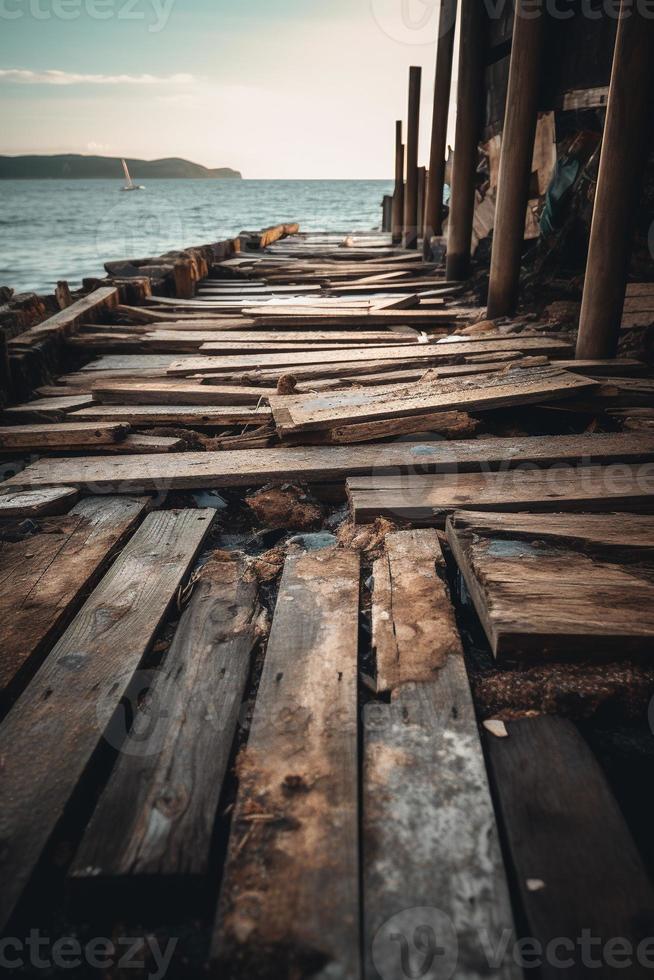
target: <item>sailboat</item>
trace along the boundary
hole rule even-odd
[[[120,189],[123,191],[128,191],[145,190],[145,186],[134,184],[129,172],[125,158],[121,160],[125,178],[126,184]]]

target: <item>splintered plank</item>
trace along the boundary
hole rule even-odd
[[[391,690],[391,702],[368,704],[364,713],[363,832],[363,869],[366,976],[404,977],[398,936],[415,937],[430,931],[438,943],[438,975],[474,978],[490,975],[482,937],[513,934],[512,914],[483,755],[454,612],[445,583],[445,564],[435,530],[399,532],[386,537],[386,555],[374,564],[373,642],[377,655],[379,688]],[[492,976],[512,979],[521,976],[509,953]]]
[[[161,405],[126,406],[125,405],[95,405],[75,413],[73,418],[88,421],[109,421],[128,422],[134,425],[157,426],[169,424],[176,425],[221,426],[255,424],[260,425],[272,418],[269,407],[182,405]]]
[[[124,498],[85,499],[66,516],[42,521],[38,532],[18,541],[0,540],[0,616],[3,622],[3,651],[0,663],[0,701],[3,705],[15,697],[29,675],[35,670],[41,657],[77,610],[84,592],[95,584],[114,552],[127,538],[146,509],[147,500]]]
[[[383,361],[406,360],[429,363],[450,362],[471,354],[485,354],[501,351],[513,351],[554,356],[568,356],[571,352],[571,346],[555,338],[519,337],[498,340],[450,342],[441,344],[408,344],[357,350],[327,351],[307,351],[293,353],[212,356],[206,347],[204,356],[191,357],[173,362],[168,369],[170,375],[186,375],[200,373],[309,365],[330,365],[344,362],[350,364],[369,361]]]
[[[357,424],[414,415],[419,416],[432,412],[454,410],[482,411],[505,406],[535,403],[566,398],[573,394],[590,391],[597,387],[597,382],[548,365],[543,367],[521,368],[503,373],[487,374],[449,381],[437,380],[343,392],[278,396],[271,396],[270,403],[280,433],[327,429],[337,425]]]
[[[239,787],[211,955],[227,973],[236,969],[240,975],[269,974],[272,961],[279,976],[321,975],[354,980],[359,976],[358,793],[357,784],[357,647],[359,592],[359,558],[353,551],[331,549],[287,558],[275,612],[249,738],[238,762]]]
[[[122,753],[96,808],[69,874],[94,890],[120,878],[129,889],[139,880],[159,881],[174,875],[177,887],[183,880],[208,874],[210,848],[218,803],[250,665],[250,654],[257,638],[257,579],[243,558],[216,557],[204,566],[162,667],[157,672],[149,697],[156,713],[157,725],[149,725],[146,716],[144,736],[139,738],[139,754]]]
[[[102,451],[113,453],[129,454],[158,453],[172,452],[182,450],[185,444],[183,438],[155,436],[137,433],[128,435],[125,439],[120,442],[104,446]]]
[[[33,517],[60,514],[65,513],[77,500],[78,492],[75,488],[51,486],[33,490],[12,490],[4,484],[0,484],[0,518]]]
[[[495,656],[548,659],[609,654],[615,657],[650,652],[654,633],[654,562],[624,564],[600,554],[584,554],[566,543],[493,537],[493,533],[481,536],[469,529],[448,522],[448,539]]]
[[[129,423],[107,421],[97,424],[90,422],[71,422],[55,424],[37,424],[0,427],[0,451],[26,451],[56,448],[96,448],[105,444],[117,442],[125,437],[129,431]]]
[[[281,479],[321,482],[375,474],[375,480],[351,486],[381,493],[382,487],[377,487],[377,475],[406,474],[403,479],[418,479],[414,474],[464,472],[499,467],[506,469],[530,463],[543,466],[559,463],[603,463],[621,460],[633,462],[654,459],[654,433],[610,433],[606,434],[440,441],[387,444],[375,443],[355,447],[325,446],[226,451],[216,454],[210,453],[158,454],[109,458],[105,457],[55,458],[37,461],[0,485],[8,490],[58,486],[93,487],[94,492],[121,493],[150,490],[185,489],[255,485]],[[447,498],[451,510],[474,504],[475,499],[455,492],[456,485],[440,481],[437,486],[454,488]],[[518,494],[520,483],[511,492],[511,479],[507,471],[499,474],[509,488],[507,500]],[[402,490],[402,486],[385,483],[384,490]],[[497,493],[491,497],[493,505],[501,498]],[[479,482],[470,487],[473,494],[479,489]],[[489,484],[492,488],[492,474],[487,473]],[[428,491],[419,486],[420,495]]]
[[[215,512],[211,510],[157,512],[149,515],[83,606],[0,727],[0,794],[4,802],[0,816],[0,838],[6,843],[0,854],[0,871],[4,884],[0,898],[0,924],[4,925],[18,901],[79,780],[83,776],[121,699],[127,694],[133,676],[208,531]],[[114,725],[107,735],[115,743],[122,736]]]
[[[654,549],[654,516],[629,513],[611,513],[610,518],[603,514],[537,514],[461,511],[453,514],[450,520],[453,531],[496,538],[512,538],[532,541],[562,542],[584,551],[598,551],[629,556]]]
[[[545,716],[506,722],[507,738],[488,736],[486,740],[501,819],[526,919],[525,934],[541,943],[543,950],[554,948],[556,956],[541,955],[538,974],[546,980],[587,977],[650,976],[649,960],[636,959],[636,951],[642,941],[650,951],[654,928],[654,891],[619,807],[594,756],[574,725],[568,720]],[[632,948],[632,967],[625,970],[624,946]],[[582,937],[593,937],[591,946],[582,944]],[[532,945],[527,962],[532,962]],[[614,937],[621,937],[613,949]]]
[[[358,523],[370,522],[380,515],[397,520],[413,521],[425,526],[443,527],[447,515],[458,509],[512,511],[585,511],[639,510],[647,512],[654,510],[654,464],[609,466],[553,467],[541,470],[526,469],[518,463],[515,470],[499,472],[444,474],[432,476],[397,476],[349,477],[347,483],[354,519]]]

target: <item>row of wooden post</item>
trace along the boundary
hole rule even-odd
[[[617,33],[583,295],[577,353],[581,359],[615,356],[623,307],[632,232],[641,179],[646,159],[654,77],[654,19],[630,0],[623,0]],[[538,113],[545,39],[545,13],[534,16],[534,0],[515,0],[516,8],[498,182],[488,298],[488,317],[494,318],[512,314],[517,304],[534,141]],[[395,183],[391,225],[393,242],[414,250],[422,236],[426,259],[431,253],[431,237],[442,234],[442,205],[457,0],[441,0],[429,169],[420,212],[418,150],[421,68],[410,68],[406,153],[402,138],[402,122],[396,123]],[[447,244],[446,279],[461,281],[469,276],[476,186],[475,181],[482,116],[485,12],[478,0],[460,0],[460,33],[455,150],[451,181]]]

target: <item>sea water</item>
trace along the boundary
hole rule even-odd
[[[298,221],[302,230],[347,232],[380,229],[382,196],[392,192],[392,182],[376,180],[148,180],[144,192],[123,193],[119,180],[0,180],[0,285],[9,285],[17,291],[50,291],[57,280],[66,279],[75,288],[85,276],[104,276],[104,261],[155,256],[168,250],[223,240],[246,230],[256,230],[276,223]]]

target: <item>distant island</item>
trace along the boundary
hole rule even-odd
[[[123,180],[121,157],[88,156],[79,154],[58,155],[40,155],[0,156],[0,179],[110,179]],[[210,169],[180,158],[167,158],[149,161],[139,159],[125,158],[133,179],[234,179],[242,179],[241,172],[229,168]]]

